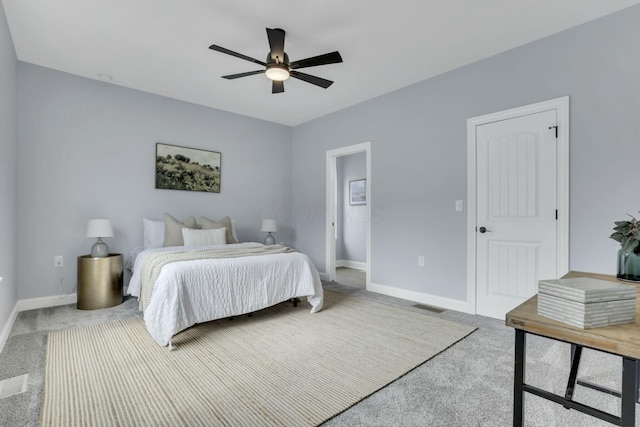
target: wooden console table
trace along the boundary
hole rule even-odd
[[[515,328],[514,412],[513,417],[513,426],[523,426],[524,414],[523,400],[525,391],[562,405],[567,408],[574,409],[617,425],[626,426],[635,426],[635,404],[638,399],[639,371],[638,367],[640,356],[640,313],[636,304],[636,323],[589,329],[581,329],[541,316],[537,314],[537,295],[536,295],[506,314],[506,325]],[[576,380],[577,367],[582,347],[622,356],[622,389],[619,394],[621,398],[621,416],[619,417],[572,400],[572,395]],[[572,360],[572,367],[565,396],[557,395],[525,383],[526,334],[532,334],[572,344],[574,358],[577,350],[577,359]],[[617,281],[615,276],[575,272],[570,272],[563,278],[588,277],[612,281]],[[640,286],[637,286],[638,290],[637,300],[640,300]]]

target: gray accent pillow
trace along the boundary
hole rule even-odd
[[[184,244],[182,232],[182,228],[196,229],[196,220],[194,217],[190,217],[181,222],[176,219],[168,213],[164,213],[164,217],[165,229],[163,247],[174,246],[183,246]]]
[[[231,219],[227,216],[219,221],[212,220],[202,216],[200,222],[202,229],[213,229],[226,228],[226,243],[231,244],[238,243],[234,237],[232,232],[232,228]]]

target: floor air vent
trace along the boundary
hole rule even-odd
[[[27,390],[28,374],[24,374],[16,377],[5,379],[0,381],[0,399],[2,399],[13,395],[22,393]]]
[[[414,304],[413,307],[429,311],[436,313],[441,313],[445,310],[434,307],[421,304]]]

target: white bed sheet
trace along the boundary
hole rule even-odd
[[[177,262],[165,265],[161,270],[148,306],[143,315],[148,331],[159,345],[167,345],[175,334],[195,324],[256,311],[296,297],[306,297],[311,306],[311,314],[322,310],[323,294],[321,282],[316,268],[305,254],[294,252],[288,253],[235,258],[206,259]],[[143,250],[136,258],[128,291],[133,296],[140,296],[140,273],[144,260],[149,254],[160,251],[184,250],[184,246]],[[261,243],[242,243],[224,246],[259,247]]]

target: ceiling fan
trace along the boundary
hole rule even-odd
[[[265,69],[223,76],[221,78],[230,79],[234,79],[264,73],[272,82],[272,93],[280,93],[284,92],[284,80],[292,77],[321,87],[326,89],[334,83],[332,81],[297,71],[297,69],[342,62],[342,59],[338,51],[332,52],[296,61],[290,62],[287,54],[284,50],[284,46],[285,30],[278,28],[271,29],[266,28],[270,49],[265,62],[252,58],[217,45],[210,45],[210,49],[217,51],[264,66]]]

